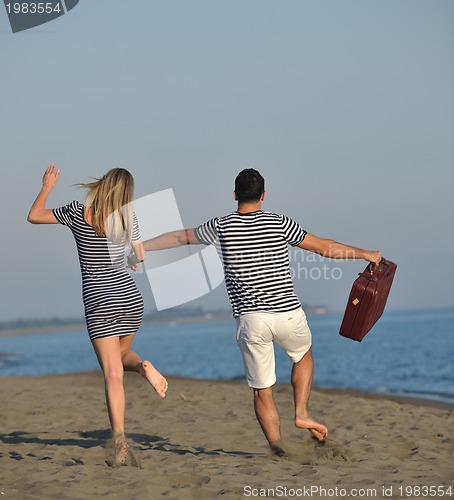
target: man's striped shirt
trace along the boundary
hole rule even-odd
[[[286,216],[260,210],[255,212],[247,213],[233,212],[225,216],[213,219],[195,228],[196,236],[202,243],[215,245],[223,261],[226,287],[235,317],[248,312],[284,312],[300,308],[300,302],[294,291],[293,283],[290,275],[288,244],[295,246],[302,242],[307,233],[299,224]]]

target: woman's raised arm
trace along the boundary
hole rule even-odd
[[[28,222],[35,224],[57,224],[58,222],[53,213],[52,209],[45,208],[46,201],[50,193],[57,183],[60,171],[55,166],[51,165],[47,167],[42,180],[42,187],[30,210],[27,218]]]

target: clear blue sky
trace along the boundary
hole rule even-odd
[[[1,115],[1,209],[4,228],[2,240],[1,319],[82,315],[81,286],[74,242],[66,227],[28,225],[26,214],[39,189],[43,171],[50,162],[61,168],[60,184],[52,195],[49,206],[59,206],[84,195],[73,186],[118,165],[129,169],[135,176],[137,197],[173,187],[184,224],[192,226],[236,208],[232,198],[234,176],[245,167],[257,167],[266,178],[267,197],[264,208],[294,217],[311,233],[371,249],[379,249],[399,266],[388,306],[393,309],[454,305],[453,223],[454,213],[454,3],[450,0],[204,0],[134,0],[81,0],[73,10],[56,20],[29,31],[12,35],[4,9],[0,6]],[[296,279],[296,288],[303,302],[343,309],[354,277],[365,265],[361,262],[330,263],[326,265],[342,269],[342,280]],[[207,307],[229,307],[223,286],[196,303]],[[149,310],[154,309],[153,298],[145,280],[138,277]]]

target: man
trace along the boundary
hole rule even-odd
[[[378,264],[381,259],[381,252],[363,250],[309,234],[290,218],[261,210],[265,194],[264,178],[254,169],[245,169],[236,177],[234,197],[238,204],[237,210],[225,216],[213,219],[195,228],[166,233],[143,243],[145,250],[158,250],[188,244],[215,244],[223,260],[226,287],[237,325],[237,342],[241,350],[247,383],[253,390],[256,417],[273,452],[278,455],[286,455],[281,445],[280,418],[274,402],[272,387],[276,381],[273,341],[277,342],[287,353],[293,362],[291,381],[293,387],[296,427],[309,430],[317,440],[323,441],[329,433],[326,427],[309,416],[308,406],[313,374],[313,361],[311,349],[311,333],[299,300],[294,291],[289,265],[288,244],[331,258],[363,259]]]

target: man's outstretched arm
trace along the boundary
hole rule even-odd
[[[195,236],[195,228],[191,228],[164,233],[159,236],[150,239],[143,242],[144,251],[150,251],[167,249],[177,247],[188,244],[204,244]]]
[[[382,258],[381,251],[372,251],[346,245],[330,239],[319,238],[311,234],[307,234],[303,240],[297,247],[316,253],[325,257],[337,259],[363,259],[378,265]]]

